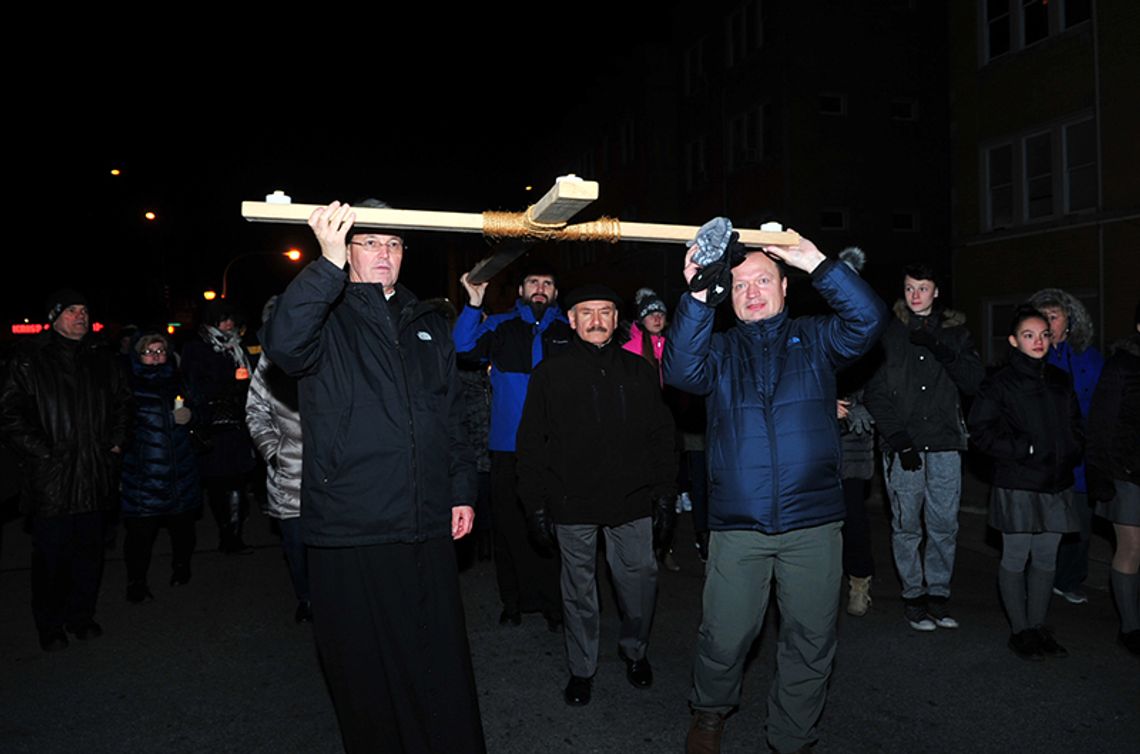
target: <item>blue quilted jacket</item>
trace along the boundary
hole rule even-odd
[[[844,264],[826,260],[812,274],[812,283],[837,314],[833,315],[792,318],[785,312],[753,324],[740,322],[726,333],[713,334],[714,309],[687,295],[680,300],[663,357],[665,382],[706,398],[709,525],[712,530],[746,529],[775,534],[844,519],[845,510],[840,480],[840,434],[836,411],[836,370],[868,352],[887,323],[887,308],[869,286]]]

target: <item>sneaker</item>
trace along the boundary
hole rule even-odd
[[[1088,596],[1077,588],[1069,591],[1062,590],[1054,586],[1052,590],[1054,595],[1061,597],[1070,604],[1077,605],[1088,603]]]
[[[937,625],[927,613],[925,605],[919,604],[907,604],[904,608],[904,615],[911,628],[917,631],[924,632],[931,632],[937,630]]]
[[[1044,659],[1044,654],[1038,633],[1032,629],[1027,629],[1010,635],[1008,643],[1009,647],[1019,658],[1030,661],[1039,661]]]
[[[724,716],[717,713],[700,711],[693,711],[692,718],[686,741],[686,754],[719,754],[725,722]]]
[[[848,614],[858,617],[865,615],[871,604],[872,600],[869,592],[871,580],[869,577],[849,577],[849,596],[846,610]]]
[[[958,621],[949,615],[947,607],[948,598],[932,597],[929,601],[927,608],[927,614],[937,627],[945,629],[955,629],[959,627]]]
[[[1052,632],[1044,626],[1039,626],[1035,630],[1038,635],[1042,651],[1046,657],[1057,658],[1063,658],[1068,657],[1068,653],[1066,649],[1057,642]]]
[[[691,498],[688,492],[683,492],[679,497],[679,502],[681,506],[681,512],[692,512],[692,503]]]
[[[679,572],[681,569],[674,557],[672,549],[666,551],[661,559],[662,566],[667,570],[671,572]]]
[[[696,534],[695,543],[699,558],[702,563],[707,563],[709,551],[709,532],[705,531]]]

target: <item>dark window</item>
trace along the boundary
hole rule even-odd
[[[1012,145],[1006,144],[988,150],[987,158],[988,176],[987,180],[989,225],[990,229],[1007,227],[1012,224],[1013,196],[1012,163]]]
[[[1008,0],[986,0],[986,40],[987,60],[1000,56],[1010,51],[1010,17]]]
[[[830,93],[824,93],[819,96],[819,113],[829,115],[841,116],[846,114],[846,95]]]
[[[1097,201],[1097,168],[1094,121],[1091,119],[1067,126],[1064,130],[1066,198],[1066,212],[1074,212],[1095,208]]]
[[[843,230],[847,229],[847,211],[843,209],[826,209],[821,211],[820,220],[821,229],[826,230]]]
[[[908,98],[893,98],[890,104],[890,118],[897,120],[906,120],[910,121],[917,120],[917,103],[914,99]]]
[[[892,230],[898,232],[914,232],[918,230],[918,214],[910,211],[898,211],[892,213]]]
[[[1066,29],[1091,19],[1091,4],[1090,0],[1064,0],[1064,26]]]
[[[1049,14],[1046,0],[1022,0],[1022,18],[1023,46],[1029,46],[1048,37],[1049,33]]]
[[[1054,212],[1053,193],[1053,175],[1052,134],[1048,132],[1025,138],[1026,219],[1034,219],[1051,216]]]

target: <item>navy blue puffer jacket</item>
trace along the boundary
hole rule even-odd
[[[186,387],[172,364],[149,366],[138,363],[137,356],[132,358],[131,382],[135,406],[135,419],[132,439],[124,455],[121,482],[122,513],[127,516],[149,516],[175,514],[198,508],[202,502],[195,452],[192,446],[188,425],[175,424],[173,412],[176,395],[187,396]],[[187,398],[187,406],[193,409]]]
[[[815,526],[845,518],[840,475],[840,442],[837,408],[836,370],[869,351],[887,323],[887,308],[867,284],[844,264],[826,260],[811,274],[813,284],[837,314],[790,319],[786,310],[766,320],[738,324],[724,334],[712,334],[714,310],[688,295],[681,297],[663,359],[665,382],[686,391],[706,397],[709,524],[711,530],[747,529],[772,534]]]

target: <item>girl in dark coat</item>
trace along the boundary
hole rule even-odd
[[[1073,504],[1073,469],[1082,453],[1080,412],[1069,376],[1045,361],[1050,342],[1049,324],[1045,315],[1025,304],[1016,311],[1009,338],[1011,347],[1007,365],[982,383],[970,413],[969,424],[973,443],[993,460],[994,468],[990,507],[990,525],[1002,532],[1003,553],[999,571],[999,590],[1013,631],[1008,645],[1020,658],[1037,660],[1068,655],[1044,624],[1053,583],[1057,549],[1062,533],[1076,530],[1080,524]]]
[[[190,558],[195,546],[195,520],[201,505],[201,494],[196,459],[189,432],[191,412],[186,406],[188,390],[170,358],[170,346],[165,336],[149,333],[137,339],[131,358],[131,385],[135,404],[134,433],[124,455],[121,488],[122,515],[126,533],[124,553],[128,574],[127,600],[137,603],[153,598],[147,583],[147,574],[158,529],[163,526],[169,528],[173,551],[171,585],[186,584],[190,578]]]

